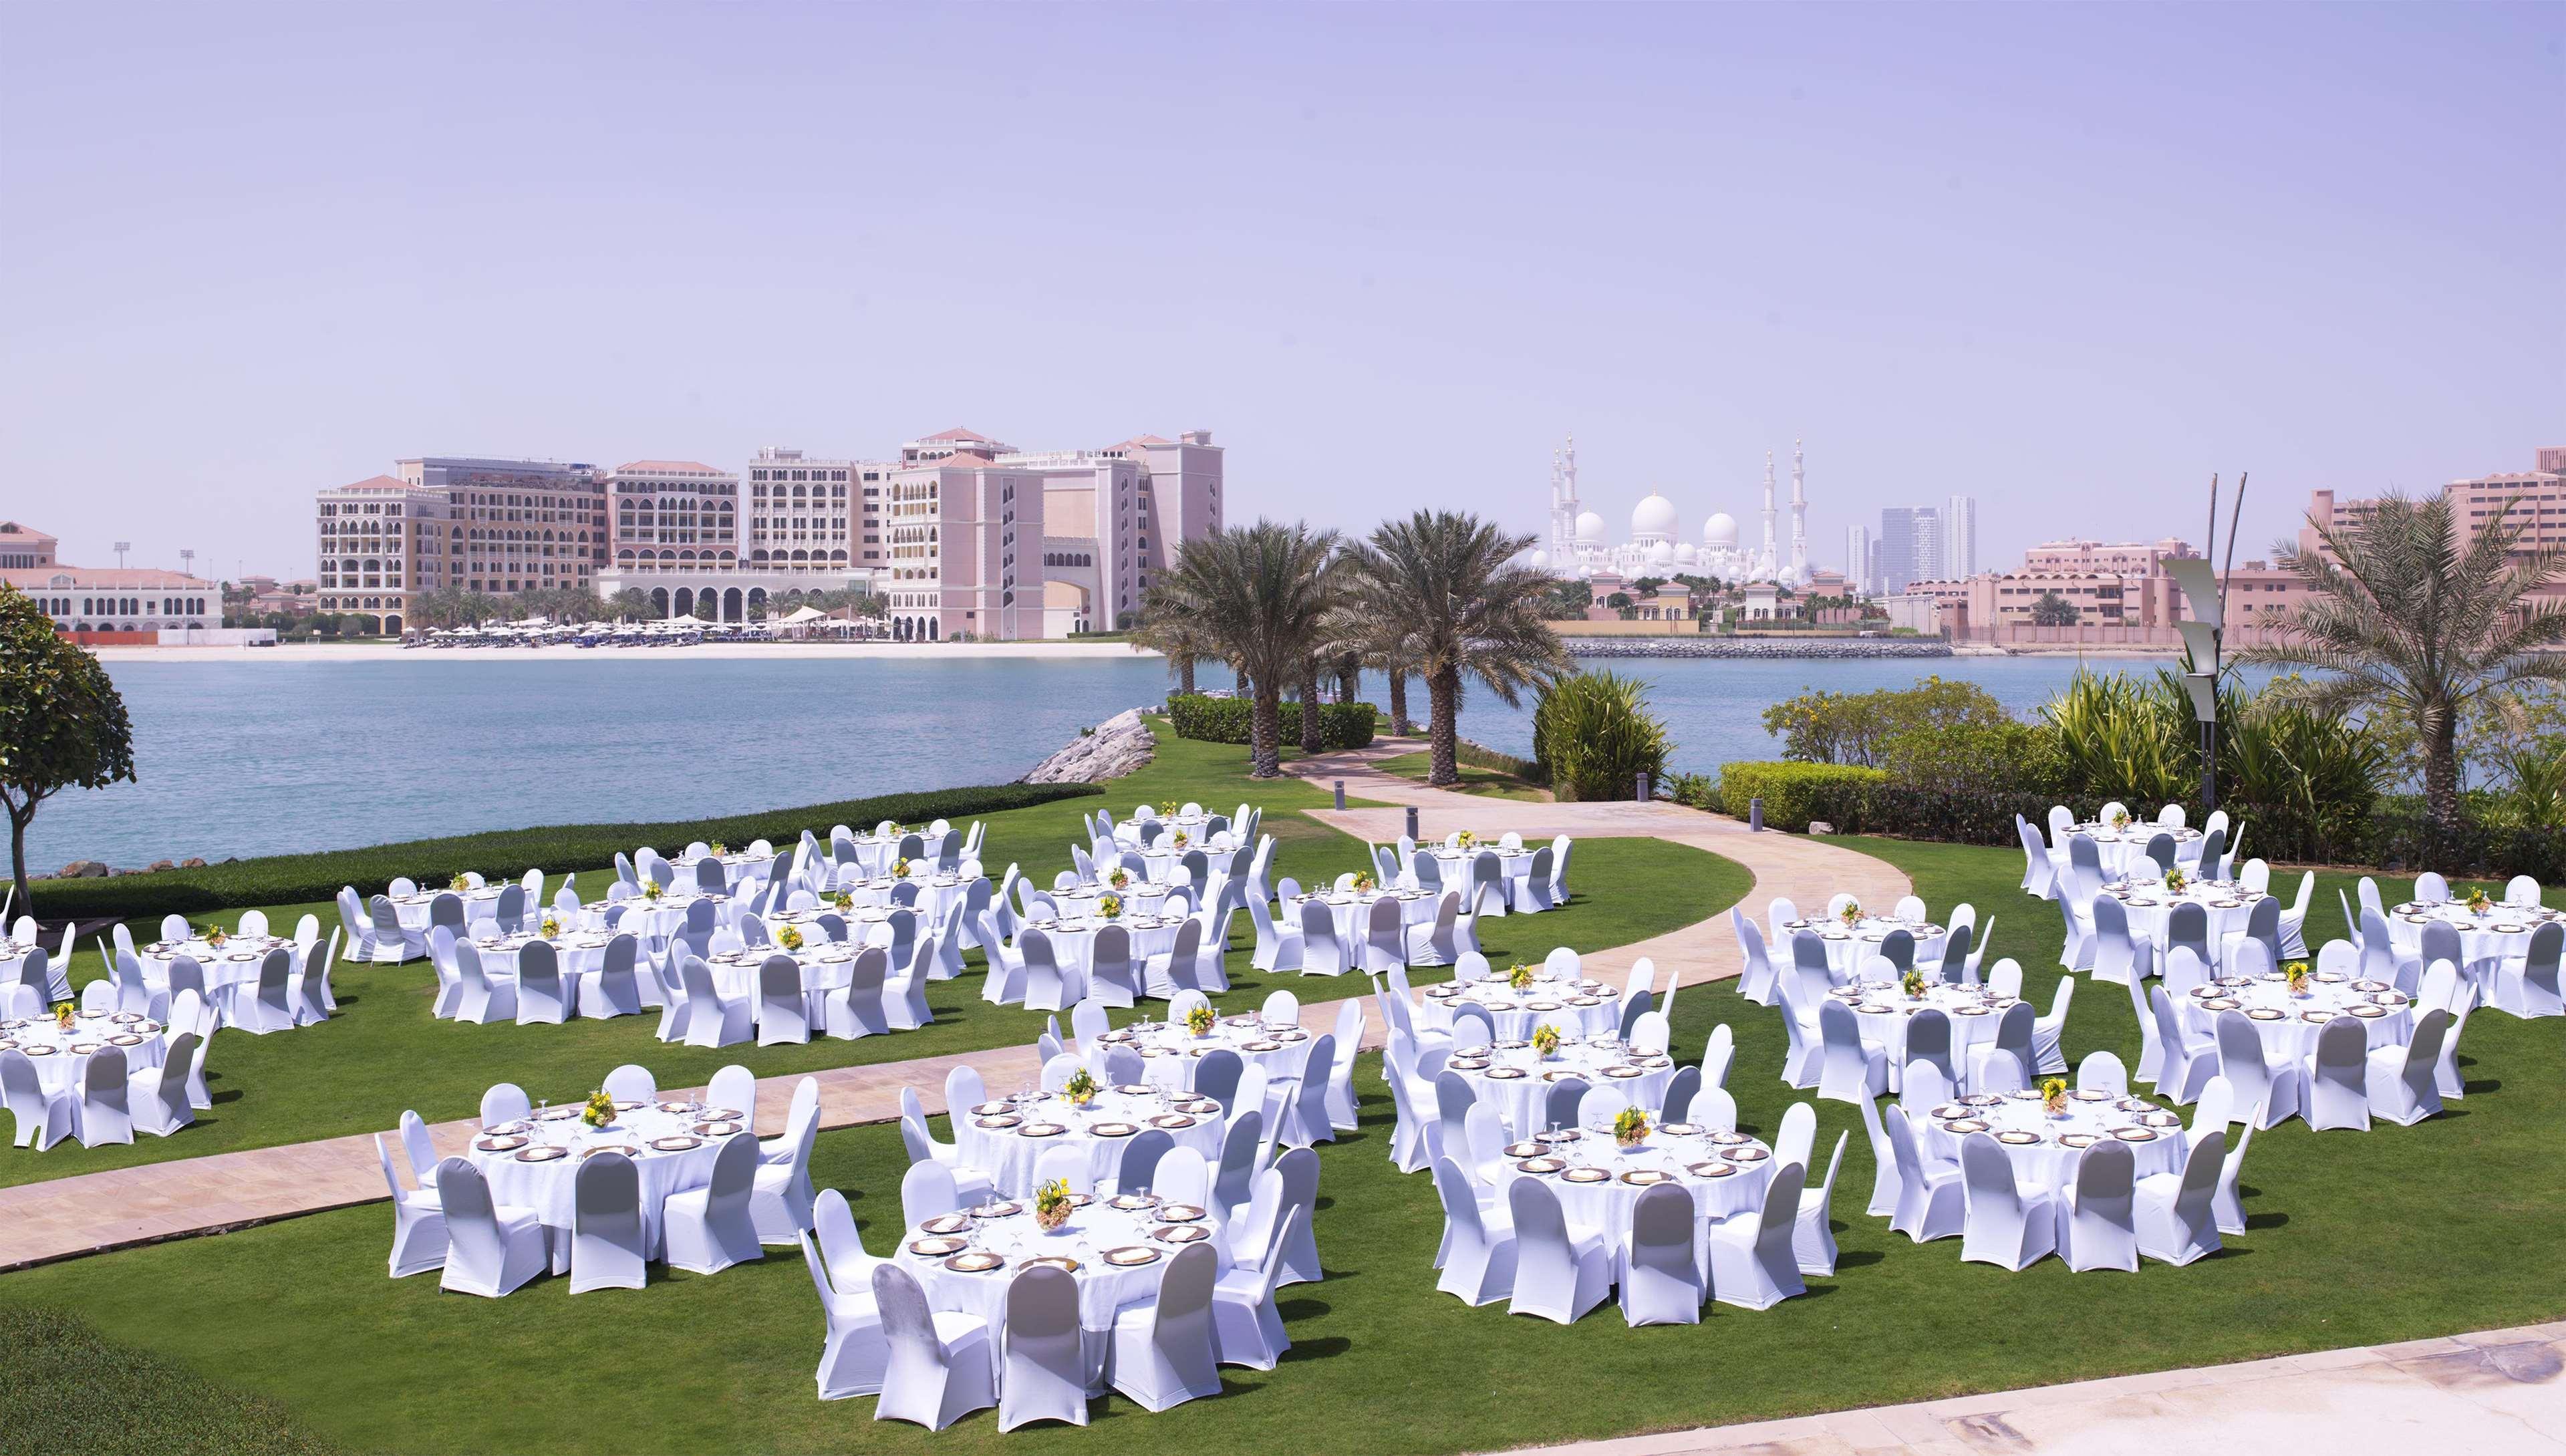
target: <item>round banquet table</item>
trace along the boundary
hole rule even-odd
[[[619,1100],[617,1119],[603,1129],[591,1129],[580,1117],[579,1104],[552,1107],[532,1118],[492,1125],[472,1140],[467,1155],[486,1178],[494,1204],[534,1209],[547,1231],[555,1274],[568,1271],[577,1166],[590,1151],[614,1148],[631,1154],[639,1171],[645,1252],[652,1259],[662,1258],[661,1205],[669,1195],[707,1185],[722,1139],[746,1128],[741,1109],[711,1108],[674,1100],[652,1103]],[[651,1145],[660,1138],[692,1139],[692,1146],[662,1149]],[[551,1156],[544,1149],[565,1148],[565,1155]]]
[[[1547,1127],[1546,1100],[1553,1085],[1572,1077],[1581,1078],[1593,1089],[1612,1088],[1635,1107],[1660,1108],[1674,1068],[1670,1058],[1659,1053],[1627,1057],[1617,1037],[1597,1037],[1582,1042],[1563,1038],[1557,1057],[1544,1061],[1526,1044],[1507,1039],[1489,1050],[1484,1064],[1477,1054],[1454,1054],[1444,1066],[1467,1079],[1477,1099],[1495,1107],[1511,1135],[1525,1136]]]
[[[0,986],[21,984],[26,960],[37,950],[46,948],[32,941],[26,943],[0,936]],[[64,968],[53,963],[53,952],[48,950],[49,973],[60,975]]]
[[[1104,1389],[1106,1353],[1118,1310],[1155,1303],[1167,1260],[1187,1242],[1209,1242],[1219,1269],[1228,1268],[1224,1244],[1201,1209],[1187,1205],[1161,1205],[1145,1198],[1087,1198],[1058,1229],[1046,1233],[1037,1226],[1028,1199],[1011,1199],[934,1220],[908,1231],[895,1257],[920,1283],[931,1309],[969,1314],[987,1320],[993,1330],[1003,1328],[1009,1283],[1026,1261],[1040,1257],[1070,1261],[1079,1292],[1082,1343],[1091,1394]],[[1154,1216],[1161,1210],[1176,1222]],[[975,1258],[987,1268],[970,1268]]]
[[[266,954],[279,947],[293,948],[293,941],[280,937],[230,935],[219,949],[195,938],[180,942],[158,941],[136,947],[136,960],[142,970],[146,987],[155,994],[169,991],[168,971],[173,960],[181,954],[196,962],[202,974],[209,1000],[217,990],[240,985],[255,986]],[[294,970],[301,970],[301,952],[296,952]]]
[[[1157,842],[1163,846],[1177,830],[1186,833],[1190,846],[1198,847],[1203,843],[1210,816],[1206,815],[1181,815],[1160,817],[1146,822],[1159,824],[1164,830]],[[1115,826],[1114,835],[1117,842],[1129,849],[1137,849],[1140,844],[1140,827],[1143,821],[1129,821]]]
[[[1341,943],[1359,949],[1369,934],[1372,904],[1386,895],[1384,891],[1329,891],[1280,902],[1287,923],[1296,927],[1300,924],[1301,906],[1314,898],[1329,906]],[[1434,923],[1439,895],[1435,892],[1408,889],[1395,889],[1385,892],[1401,904],[1403,931]]]
[[[457,890],[440,888],[389,897],[402,930],[423,933],[430,927],[430,906],[439,895],[450,893],[459,897],[463,904],[466,922],[493,918],[498,895],[512,882],[494,882],[475,889]]]
[[[2411,1000],[2384,982],[2350,979],[2331,972],[2313,979],[2307,998],[2291,996],[2284,977],[2274,972],[2268,976],[2220,978],[2178,1000],[2179,1015],[2185,1032],[2214,1037],[2216,1019],[2223,1011],[2241,1010],[2255,1027],[2267,1055],[2279,1054],[2303,1062],[2313,1057],[2323,1024],[2348,1013],[2367,1023],[2368,1047],[2404,1046],[2413,1038],[2414,1016]]]
[[[2178,864],[2196,861],[2203,846],[2199,831],[2148,825],[2134,820],[2126,830],[2116,830],[2107,824],[2090,823],[2073,826],[2070,835],[2085,835],[2096,843],[2101,871],[2106,878],[2121,878],[2137,872],[2155,873],[2154,863],[2145,849],[2159,832],[2175,837]]]
[[[1618,1259],[1627,1250],[1632,1208],[1641,1193],[1657,1182],[1671,1182],[1691,1196],[1697,1222],[1759,1212],[1774,1170],[1770,1146],[1746,1134],[1692,1123],[1658,1125],[1642,1143],[1624,1149],[1608,1131],[1567,1129],[1508,1144],[1501,1159],[1491,1165],[1503,1207],[1506,1187],[1520,1178],[1538,1178],[1550,1184],[1571,1224],[1603,1230]]]
[[[1484,844],[1465,850],[1434,848],[1429,852],[1436,861],[1441,888],[1460,888],[1466,884],[1471,863],[1482,850],[1498,855],[1508,907],[1529,910],[1531,903],[1523,888],[1528,877],[1532,854],[1529,849],[1507,849],[1491,844]]]
[[[2180,1116],[2140,1098],[2071,1092],[2063,1120],[2048,1116],[2035,1089],[2000,1095],[1980,1094],[1937,1106],[1925,1120],[1926,1152],[1955,1163],[1963,1139],[1972,1132],[1989,1131],[2006,1151],[2019,1180],[2042,1188],[2057,1189],[2072,1179],[2085,1144],[2115,1135],[2131,1144],[2137,1178],[2181,1171],[2188,1141]]]
[[[1099,1040],[1110,1045],[1131,1045],[1144,1059],[1145,1077],[1149,1086],[1170,1092],[1190,1092],[1198,1059],[1211,1050],[1224,1048],[1239,1054],[1243,1066],[1262,1068],[1270,1086],[1299,1081],[1306,1067],[1315,1037],[1298,1026],[1265,1027],[1259,1016],[1251,1013],[1220,1019],[1207,1037],[1197,1038],[1180,1025],[1169,1023],[1142,1024],[1104,1033]]]
[[[757,855],[741,851],[731,851],[717,857],[723,868],[725,884],[735,886],[747,881],[763,881],[779,856],[773,854]],[[690,887],[696,884],[695,866],[705,858],[717,856],[684,855],[666,860],[676,872],[676,883]]]
[[[913,906],[922,924],[936,924],[952,905],[963,900],[972,881],[953,875],[935,875],[910,879],[918,887]],[[858,908],[889,908],[893,903],[893,892],[903,880],[889,875],[843,880],[838,887]],[[796,911],[778,917],[779,921],[814,916],[821,910]]]
[[[1905,929],[1915,937],[1915,963],[1921,967],[1937,965],[1943,953],[1946,929],[1935,923],[1901,920],[1894,917],[1865,915],[1849,927],[1836,917],[1815,917],[1784,922],[1784,929],[1795,934],[1803,929],[1817,933],[1825,944],[1831,976],[1840,983],[1859,975],[1866,959],[1880,953],[1881,943],[1892,929]],[[1780,952],[1789,954],[1787,945]]]
[[[585,907],[583,920],[591,922],[591,928],[604,928],[603,913],[608,903],[619,903],[626,907],[615,928],[640,936],[645,950],[663,950],[669,940],[684,928],[687,907],[699,899],[713,902],[715,928],[735,924],[740,910],[736,902],[726,894],[705,895],[687,891],[669,890],[656,900],[638,895],[621,901],[605,902]]]
[[[2483,916],[2469,910],[2463,901],[2400,903],[2387,917],[2392,942],[2401,957],[2411,958],[2420,952],[2425,927],[2438,919],[2457,926],[2465,964],[2459,967],[2462,971],[2507,960],[2517,961],[2527,955],[2529,935],[2537,926],[2551,920],[2566,920],[2566,912],[2535,906],[2495,904]]]
[[[1146,966],[1148,957],[1165,955],[1172,949],[1175,933],[1186,917],[1128,911],[1112,923],[1092,916],[1058,919],[1040,918],[1026,922],[1028,928],[1041,930],[1052,947],[1056,963],[1067,979],[1074,979],[1083,1000],[1092,965],[1094,943],[1098,933],[1109,923],[1123,924],[1129,932],[1132,960],[1142,983],[1142,995],[1163,998],[1172,997],[1175,987],[1163,973]]]
[[[1085,1155],[1090,1187],[1116,1182],[1125,1146],[1143,1128],[1155,1126],[1170,1133],[1177,1145],[1195,1148],[1216,1165],[1224,1126],[1218,1102],[1170,1094],[1154,1084],[1101,1090],[1086,1108],[1075,1107],[1060,1093],[1019,1094],[978,1104],[951,1120],[961,1164],[988,1173],[998,1194],[1016,1199],[1032,1195],[1036,1161],[1055,1147],[1074,1147]]]
[[[1546,1016],[1568,1022],[1577,1036],[1585,1039],[1619,1032],[1620,999],[1603,981],[1537,981],[1519,993],[1502,977],[1478,981],[1446,983],[1425,988],[1419,995],[1418,1025],[1420,1032],[1450,1032],[1457,1005],[1478,1005],[1490,1011],[1496,1039],[1519,1041],[1528,1039],[1537,1023]]]
[[[40,1083],[48,1093],[74,1092],[93,1054],[112,1046],[124,1052],[128,1079],[133,1072],[161,1066],[165,1052],[161,1024],[128,1012],[103,1016],[75,1015],[71,1032],[66,1036],[50,1015],[31,1020],[0,1022],[0,1051],[13,1049],[26,1054],[37,1070]]]
[[[2244,933],[2255,902],[2267,897],[2233,882],[2188,881],[2181,895],[2168,895],[2161,876],[2149,872],[2107,887],[2106,892],[2124,903],[2133,935],[2151,940],[2161,953],[2168,947],[2168,928],[2173,906],[2185,901],[2201,904],[2207,913],[2207,942],[2214,956],[2220,952],[2226,936]]]
[[[850,863],[863,875],[877,877],[887,875],[899,856],[898,852],[900,836],[895,835],[887,838],[870,835],[851,836],[856,853],[852,860],[837,859],[842,871]],[[921,855],[928,853],[922,847]]]
[[[1913,1015],[1927,1008],[1943,1012],[1950,1026],[1950,1055],[1953,1072],[1965,1080],[1975,1048],[1994,1045],[2002,1013],[2020,998],[1996,996],[1988,988],[1929,982],[1922,999],[1910,999],[1900,983],[1862,980],[1829,993],[1855,1011],[1863,1038],[1885,1046],[1894,1091],[1907,1056],[1907,1028]]]
[[[824,1025],[824,999],[827,992],[850,984],[853,963],[862,947],[856,943],[829,942],[814,930],[798,952],[775,945],[718,953],[706,959],[717,992],[724,997],[756,1001],[760,993],[759,978],[764,961],[772,955],[789,955],[799,968],[809,1023],[816,1039]],[[886,975],[904,973],[905,967],[888,970]]]

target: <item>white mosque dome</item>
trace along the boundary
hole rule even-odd
[[[1650,546],[1648,559],[1651,566],[1660,569],[1671,567],[1675,560],[1673,547],[1666,541],[1659,541]]]
[[[1674,561],[1680,566],[1691,566],[1696,562],[1697,554],[1694,545],[1679,542],[1674,546],[1673,553]]]
[[[1546,571],[1549,566],[1549,556],[1546,551],[1536,550],[1530,553],[1528,561],[1531,568],[1536,571]]]
[[[1670,541],[1676,533],[1677,519],[1675,507],[1662,495],[1653,493],[1637,504],[1632,515],[1632,535],[1635,542]]]
[[[1602,545],[1605,538],[1605,522],[1599,514],[1590,511],[1583,513],[1577,518],[1575,536],[1577,543],[1585,545]]]
[[[1736,545],[1738,534],[1737,523],[1729,514],[1722,512],[1711,515],[1704,524],[1703,541],[1705,546],[1732,548]]]

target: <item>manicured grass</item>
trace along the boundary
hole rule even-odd
[[[656,1041],[657,1015],[535,1026],[458,1024],[431,1018],[435,979],[423,960],[399,966],[343,966],[333,972],[341,1013],[325,1024],[263,1037],[219,1032],[207,1065],[214,1107],[177,1135],[92,1149],[67,1141],[45,1152],[0,1147],[0,1186],[143,1163],[386,1129],[408,1108],[433,1121],[475,1115],[484,1090],[503,1081],[556,1100],[585,1093],[619,1063],[642,1064],[664,1087],[701,1086],[724,1064],[746,1065],[761,1078],[1033,1043],[1045,1016],[982,1001],[979,953],[970,952],[965,976],[930,988],[934,1026],[856,1042],[817,1040],[805,1046],[690,1048]],[[1331,802],[1321,791],[1294,779],[1254,785],[1243,777],[1244,748],[1183,741],[1162,733],[1158,758],[1148,768],[1110,786],[1110,794],[991,816],[984,860],[999,871],[1012,859],[1043,884],[1064,867],[1083,813],[1103,802],[1121,816],[1142,801],[1194,800],[1232,810],[1243,797],[1266,806],[1265,829],[1279,840],[1277,873],[1315,884],[1363,864],[1361,843],[1296,812]],[[1572,871],[1576,899],[1552,914],[1486,920],[1481,941],[1493,961],[1538,960],[1557,944],[1592,951],[1678,929],[1733,901],[1752,879],[1740,866],[1703,851],[1656,841],[1599,839],[1580,844]],[[1243,913],[1236,919],[1228,962],[1233,988],[1222,1004],[1250,1005],[1279,984],[1312,1001],[1358,994],[1364,982],[1257,973],[1248,966],[1253,928]],[[94,940],[74,960],[76,983],[105,973]],[[335,924],[331,906],[272,908],[271,923],[282,931],[307,909]],[[133,926],[137,939],[155,938],[157,922]],[[1419,971],[1420,984],[1443,973]]]
[[[65,1313],[38,1308],[0,1307],[0,1348],[45,1350],[49,1364],[0,1385],[0,1449],[80,1451],[96,1456],[321,1456],[344,1448],[315,1434],[279,1404],[203,1378],[178,1363],[104,1339],[93,1327]]]
[[[1454,786],[1443,786],[1456,792],[1528,802],[1550,802],[1549,791],[1497,771],[1466,764],[1457,764],[1460,783]],[[1422,784],[1427,781],[1431,771],[1430,752],[1416,752],[1378,761],[1373,767],[1387,773]]]
[[[816,1402],[811,1383],[822,1329],[807,1276],[790,1249],[709,1279],[656,1275],[649,1290],[571,1297],[549,1278],[498,1304],[438,1293],[427,1279],[385,1279],[389,1217],[375,1207],[40,1268],[0,1279],[0,1306],[74,1310],[115,1340],[285,1408],[307,1428],[353,1447],[431,1451],[1459,1451],[1746,1420],[2554,1320],[2566,1313],[2566,1248],[2554,1237],[2566,1170],[2554,1149],[2554,1112],[2566,1091],[2566,1020],[2526,1023],[2488,1012],[2470,1020],[2467,1099],[2417,1128],[2316,1134],[2297,1123],[2254,1135],[2242,1178],[2251,1231],[2193,1267],[2073,1275],[2053,1259],[2019,1275],[1959,1261],[1956,1240],[1916,1247],[1864,1212],[1873,1170],[1858,1116],[1843,1103],[1818,1101],[1820,1158],[1851,1130],[1833,1204],[1842,1262],[1809,1296],[1757,1315],[1714,1306],[1702,1326],[1629,1330],[1609,1307],[1566,1329],[1435,1295],[1430,1262],[1440,1220],[1430,1182],[1389,1168],[1387,1094],[1367,1070],[1363,1131],[1324,1149],[1318,1237],[1329,1278],[1283,1294],[1293,1351],[1273,1373],[1226,1370],[1226,1393],[1151,1417],[1118,1396],[1094,1404],[1091,1429],[1039,1426],[1001,1436],[985,1411],[938,1435],[872,1421],[873,1401]],[[1864,844],[1906,867],[1937,911],[1961,896],[2001,915],[1996,948],[2023,961],[2045,1004],[2057,954],[1999,850]],[[1769,1137],[1797,1092],[1777,1080],[1785,1041],[1776,1016],[1719,986],[1686,988],[1676,1000],[1676,1054],[1690,1060],[1720,1020],[1738,1040],[1731,1088],[1746,1127]],[[877,1126],[824,1134],[814,1161],[820,1182],[848,1190],[874,1250],[892,1246],[902,1155],[895,1131]],[[2134,1062],[2139,1040],[2125,999],[2081,986],[2066,1036],[2070,1059],[2106,1047]],[[19,1431],[39,1450],[85,1444],[44,1410],[41,1386]],[[26,1369],[63,1370],[57,1334],[15,1345]]]

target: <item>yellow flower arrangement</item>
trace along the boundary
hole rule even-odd
[[[642,894],[645,900],[654,901],[661,899],[664,893],[664,887],[655,879],[648,879],[642,886]]]
[[[462,873],[455,873],[449,880],[447,887],[449,891],[462,892],[470,888],[469,879]]]
[[[1182,849],[1189,844],[1189,838],[1188,833],[1180,829],[1174,832],[1172,836],[1172,844],[1175,849]]]
[[[209,923],[199,931],[199,937],[208,945],[217,948],[223,947],[230,935],[218,925]]]
[[[1083,1067],[1073,1072],[1063,1087],[1063,1094],[1073,1105],[1084,1107],[1090,1105],[1101,1090],[1100,1086],[1090,1072]]]
[[[854,907],[852,892],[841,890],[833,896],[833,904],[840,913],[851,912]]]
[[[560,936],[562,930],[562,925],[558,918],[551,914],[546,914],[542,919],[539,926],[540,935],[547,940]]]
[[[74,1002],[66,1000],[54,1003],[50,1009],[60,1031],[67,1033],[71,1031],[78,1008]]]
[[[2110,818],[2110,825],[2116,831],[2125,830],[2131,821],[2131,817],[2126,809],[2116,809]]]
[[[904,878],[910,873],[911,861],[904,856],[896,858],[890,870],[894,878]]]
[[[2486,889],[2481,886],[2470,887],[2465,900],[2466,907],[2473,913],[2483,915],[2491,908],[2492,900]]]
[[[2052,1077],[2041,1080],[2039,1090],[2044,1107],[2051,1115],[2064,1115],[2068,1092],[2068,1084],[2064,1079]]]
[[[2164,876],[2164,887],[2169,894],[2181,894],[2189,884],[2188,877],[2178,867],[2168,869]]]
[[[801,950],[805,942],[804,936],[798,927],[790,924],[780,927],[776,938],[779,945],[788,952]]]
[[[1862,917],[1863,911],[1860,902],[1856,900],[1848,900],[1838,913],[1838,917],[1846,927],[1850,928],[1857,924]]]
[[[1100,897],[1098,904],[1098,911],[1101,917],[1109,920],[1117,918],[1121,915],[1124,905],[1122,898],[1116,894],[1109,893]]]
[[[726,845],[721,842],[713,842],[709,847],[710,854],[715,857],[720,857],[725,855],[729,852]]]
[[[1625,1148],[1637,1145],[1648,1137],[1652,1129],[1647,1113],[1638,1107],[1626,1107],[1616,1114],[1613,1127],[1617,1144]]]
[[[1924,977],[1920,971],[1909,969],[1902,978],[1902,988],[1911,999],[1922,999],[1925,992],[1926,984]]]
[[[1128,870],[1118,865],[1107,874],[1107,883],[1116,890],[1127,888],[1132,880]]]
[[[1352,882],[1353,888],[1358,892],[1369,892],[1376,888],[1377,880],[1371,871],[1359,871],[1354,876]]]
[[[1544,1023],[1535,1028],[1531,1038],[1531,1044],[1540,1057],[1547,1059],[1557,1055],[1560,1043],[1560,1035],[1555,1025]]]
[[[1208,1037],[1217,1020],[1209,1005],[1197,1005],[1190,1008],[1185,1015],[1185,1025],[1189,1033],[1196,1038]]]
[[[2289,993],[2294,996],[2308,996],[2311,977],[2309,964],[2304,961],[2291,961],[2284,965],[2283,973]]]
[[[582,1109],[581,1118],[590,1128],[601,1129],[612,1123],[616,1114],[616,1108],[612,1096],[603,1090],[597,1090],[589,1095]]]
[[[1055,1231],[1066,1223],[1073,1209],[1071,1189],[1065,1179],[1055,1179],[1038,1186],[1034,1192],[1033,1205],[1034,1218],[1039,1228],[1046,1232]]]
[[[1160,802],[1157,806],[1157,812],[1162,817],[1173,818],[1178,812],[1179,806],[1174,800]]]
[[[1526,990],[1535,983],[1538,973],[1535,967],[1523,962],[1516,962],[1508,969],[1506,976],[1509,987],[1518,992]]]
[[[1467,850],[1475,848],[1478,842],[1474,833],[1466,829],[1457,833],[1455,840],[1456,847],[1461,849]]]

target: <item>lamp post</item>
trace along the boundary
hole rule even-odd
[[[2207,540],[2201,558],[2168,559],[2165,569],[2185,598],[2186,616],[2176,623],[2186,645],[2187,660],[2183,678],[2200,729],[2202,811],[2205,816],[2216,809],[2217,687],[2222,672],[2223,616],[2226,569],[2232,568],[2236,528],[2248,476],[2240,474],[2229,520],[2225,566],[2213,570],[2210,559],[2217,549],[2219,483],[2215,474],[2211,484]]]

